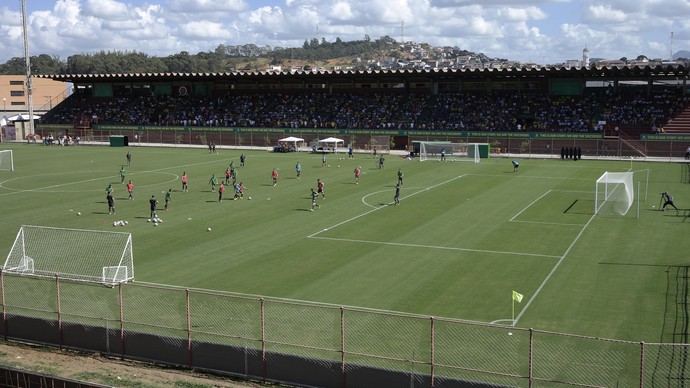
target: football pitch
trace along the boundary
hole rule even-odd
[[[467,162],[411,161],[387,154],[383,170],[371,155],[327,154],[328,167],[322,167],[320,154],[221,149],[210,155],[206,149],[172,148],[49,147],[23,144],[1,144],[0,149],[13,149],[15,171],[0,171],[0,253],[7,256],[21,224],[132,233],[135,268],[135,281],[418,314],[510,325],[513,319],[512,290],[525,295],[521,303],[515,303],[515,326],[607,338],[652,342],[687,342],[687,308],[690,194],[685,164],[629,161],[520,159],[520,171],[515,174],[509,158],[484,159],[478,164]],[[640,180],[641,202],[636,201],[626,216],[593,216],[595,181],[606,171],[635,171],[635,188]],[[233,162],[246,189],[243,200],[232,200],[234,192],[229,186],[221,202],[208,183],[212,175],[224,182],[225,170]],[[661,191],[671,192],[680,211],[659,212]],[[312,212],[310,190],[319,178],[325,183],[325,198],[318,196],[319,207]],[[158,199],[161,224],[150,223],[149,198],[153,195]],[[134,186],[134,199],[130,200],[118,174],[122,165]],[[398,168],[404,173],[400,207],[393,204]],[[109,214],[105,190],[110,183],[114,188],[116,214]],[[162,211],[166,191],[173,190],[169,211]],[[184,171],[189,179],[189,191],[182,192],[180,180]],[[356,166],[363,167],[360,182],[356,185],[353,172]],[[271,173],[274,168],[280,173],[276,186],[272,184]],[[295,165],[299,161],[303,169],[299,180],[296,176]],[[126,152],[132,152],[132,166],[126,166]],[[112,226],[118,219],[129,222],[124,226]],[[239,166],[242,152],[246,157],[246,166]],[[59,241],[55,244],[79,244],[79,241]]]

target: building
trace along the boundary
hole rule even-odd
[[[28,103],[28,94],[25,75],[0,75],[0,99],[2,103],[2,113],[0,117],[5,115],[10,116],[21,114],[28,115],[29,110]],[[72,84],[45,78],[33,76],[32,79],[32,94],[33,110],[35,115],[40,115],[48,111],[61,102],[71,93]]]

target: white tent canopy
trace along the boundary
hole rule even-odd
[[[333,149],[335,153],[336,149],[337,151],[338,143],[343,143],[343,147],[344,145],[344,140],[342,139],[337,138],[333,137],[329,137],[329,138],[318,140],[319,143],[325,143],[326,145],[331,144],[333,144]]]
[[[297,142],[298,143],[304,142],[304,139],[292,136],[290,136],[279,140],[280,143],[291,143],[293,144],[296,151],[300,150],[299,149]]]
[[[291,137],[284,138],[279,140],[279,142],[287,142],[292,143],[303,142],[304,140],[304,139],[296,137],[290,136]]]
[[[7,121],[11,122],[20,121],[29,121],[29,114],[21,114],[17,115],[11,116],[7,118]],[[40,119],[40,116],[34,114],[33,119],[36,120]]]

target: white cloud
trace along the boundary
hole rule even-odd
[[[235,12],[244,10],[248,5],[242,0],[170,0],[168,3],[170,9],[175,12],[195,13],[204,12]]]
[[[340,1],[335,4],[331,7],[329,14],[330,17],[336,20],[348,21],[353,20],[355,14],[352,8],[348,2]]]
[[[194,40],[204,40],[208,39],[211,40],[226,39],[230,37],[230,33],[222,24],[204,21],[193,21],[191,22],[180,25],[178,29],[182,36]]]
[[[83,10],[83,14],[87,16],[91,16],[103,19],[115,21],[129,20],[129,12],[126,4],[112,0],[86,0]]]
[[[183,51],[212,51],[220,44],[233,45],[252,44],[300,48],[305,40],[317,39],[353,41],[368,35],[373,39],[387,35],[399,40],[423,42],[438,46],[454,46],[500,58],[554,62],[580,57],[586,44],[594,57],[631,57],[643,54],[652,57],[668,57],[670,32],[675,31],[674,50],[687,49],[690,44],[690,0],[611,0],[603,3],[593,0],[395,0],[53,0],[51,8],[44,8],[31,1],[29,20],[31,54],[46,53],[64,58],[74,53],[134,49],[156,55],[168,55]],[[0,63],[23,54],[19,5],[0,5],[0,47]]]
[[[612,8],[612,6],[607,4],[608,5],[592,5],[587,7],[585,17],[586,20],[596,23],[622,23],[626,21],[628,17],[627,14],[620,10]]]

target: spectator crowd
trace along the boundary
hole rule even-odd
[[[637,125],[649,128],[662,125],[683,109],[689,100],[676,89],[661,89],[651,93],[627,92],[613,94],[610,89],[588,90],[580,96],[564,96],[529,93],[482,94],[478,93],[440,93],[435,95],[408,93],[308,93],[304,94],[256,93],[216,97],[156,95],[129,97],[90,97],[75,95],[56,107],[44,117],[44,123],[71,124],[88,117],[92,124],[164,126],[307,128],[423,130],[522,131],[559,132],[591,132],[604,130],[599,122],[606,121],[608,126]]]

